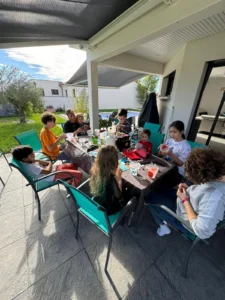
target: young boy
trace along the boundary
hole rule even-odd
[[[144,129],[141,134],[141,139],[137,142],[142,145],[142,148],[140,148],[145,150],[147,154],[151,154],[152,152],[152,144],[149,140],[149,139],[151,135],[151,131],[147,129]]]
[[[50,176],[44,180],[47,181],[55,181],[59,179],[65,179],[71,176],[70,175],[74,176],[75,182],[74,184],[74,180],[69,180],[70,183],[74,186],[78,186],[80,182],[82,177],[82,173],[81,172],[77,170],[77,166],[74,164],[68,163],[55,166],[51,162],[39,160],[35,160],[35,155],[32,148],[28,146],[19,146],[13,150],[12,154],[15,159],[22,162],[23,164],[24,169],[33,179],[37,179],[57,171],[64,171],[69,173],[60,173]]]
[[[67,138],[67,135],[64,133],[57,137],[51,130],[56,124],[56,118],[52,113],[46,112],[42,114],[41,119],[41,120],[44,125],[40,133],[40,139],[42,144],[42,148],[43,152],[47,154],[50,158],[54,160],[59,159],[69,161],[69,159],[64,152],[60,152],[60,148],[59,144],[61,140]]]
[[[129,122],[127,120],[127,110],[125,109],[120,109],[118,112],[118,118],[119,122],[116,127],[117,132],[122,132],[126,134],[129,134],[131,131],[131,126]]]
[[[87,125],[84,121],[84,117],[82,113],[78,113],[77,116],[77,127],[78,127],[74,133],[75,135],[76,133],[78,137],[79,136],[87,135],[87,131],[89,128],[88,123]]]

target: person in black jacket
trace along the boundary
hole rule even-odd
[[[64,127],[64,133],[74,133],[74,135],[75,135],[80,132],[80,128],[78,131],[79,126],[80,127],[78,123],[77,122],[77,118],[73,110],[72,109],[68,109],[66,110],[66,114],[68,118],[69,119],[65,122]]]

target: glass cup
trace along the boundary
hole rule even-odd
[[[133,176],[137,176],[138,172],[139,169],[141,165],[138,163],[131,163],[130,166],[130,171]]]

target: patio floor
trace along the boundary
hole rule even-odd
[[[225,235],[222,231],[213,238],[212,248],[200,244],[191,259],[187,279],[181,277],[181,267],[186,253],[190,244],[174,230],[170,236],[160,237],[156,235],[156,226],[149,213],[145,214],[139,233],[135,234],[133,228],[119,227],[115,235],[108,270],[111,277],[107,277],[104,271],[104,265],[108,239],[82,217],[80,226],[79,239],[75,239],[75,218],[73,203],[65,197],[66,193],[63,191],[64,199],[62,199],[56,187],[41,193],[42,203],[42,222],[38,222],[36,205],[33,198],[31,188],[25,186],[26,182],[17,171],[10,172],[9,168],[2,157],[0,163],[0,175],[7,184],[1,194],[0,207],[0,299],[33,300],[66,300],[76,299],[81,300],[92,299],[96,300],[111,299],[137,300],[196,299],[214,299],[223,300],[225,293]]]

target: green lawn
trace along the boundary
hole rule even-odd
[[[29,130],[34,129],[37,133],[39,136],[40,131],[43,126],[43,125],[40,120],[40,114],[33,114],[32,116],[28,117],[28,120],[32,120],[35,122],[33,123],[26,123],[24,124],[12,123],[19,120],[18,117],[0,117],[0,148],[5,152],[10,152],[12,148],[13,148],[18,145],[17,141],[15,140],[14,136],[18,134]],[[53,130],[53,132],[57,135],[61,134],[63,132],[62,131],[61,127],[56,126]],[[61,118],[60,116],[56,115],[57,119],[57,123],[64,123],[65,119]]]

